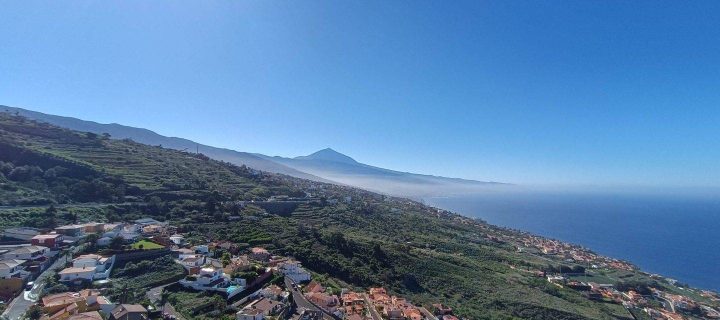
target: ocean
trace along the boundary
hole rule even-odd
[[[427,204],[469,216],[480,218],[492,224],[522,230],[563,241],[582,245],[600,254],[626,260],[638,266],[644,271],[663,275],[695,287],[720,291],[720,198],[687,196],[609,194],[576,194],[539,192],[535,193],[517,193],[428,198],[424,200]]]

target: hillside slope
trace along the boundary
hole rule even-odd
[[[158,145],[177,150],[195,151],[197,147],[200,152],[213,159],[229,162],[238,165],[244,165],[258,170],[289,175],[294,177],[316,181],[343,184],[390,195],[417,198],[432,196],[441,196],[483,192],[511,186],[507,184],[442,177],[389,170],[360,163],[347,156],[330,149],[325,149],[310,155],[293,158],[273,157],[261,154],[242,152],[204,145],[187,139],[163,136],[147,129],[131,127],[118,124],[104,124],[67,117],[46,114],[24,109],[0,105],[0,112],[15,114],[69,129],[99,134],[108,133],[112,139],[130,139],[147,145]]]
[[[254,154],[205,145],[186,139],[174,137],[167,137],[147,129],[131,127],[114,123],[105,124],[68,117],[46,114],[25,109],[5,106],[0,105],[0,112],[15,114],[31,119],[49,123],[61,127],[86,132],[92,132],[98,134],[108,133],[112,139],[129,139],[141,143],[155,146],[160,145],[166,148],[178,150],[187,150],[191,152],[197,149],[207,156],[214,159],[228,162],[238,165],[244,165],[258,170],[289,175],[300,178],[325,182],[332,182],[325,179],[305,173],[272,161],[268,161]]]
[[[262,245],[275,252],[294,256],[314,271],[358,287],[385,286],[392,292],[407,296],[415,303],[426,305],[439,302],[450,305],[459,315],[473,319],[628,319],[621,306],[589,301],[575,291],[551,285],[531,272],[519,270],[537,270],[551,263],[546,258],[516,251],[513,244],[503,240],[518,236],[516,232],[495,227],[479,221],[431,208],[409,200],[388,197],[362,190],[261,172],[209,159],[204,156],[69,130],[0,113],[0,199],[19,201],[18,197],[31,196],[36,207],[0,208],[0,226],[25,225],[48,227],[62,223],[92,219],[114,221],[148,216],[169,220],[192,237],[228,240],[249,245]],[[241,205],[240,200],[261,200],[274,195],[302,196],[307,192],[318,195],[288,212],[278,213],[267,212],[251,204]],[[57,211],[46,209],[37,203],[57,203]]]

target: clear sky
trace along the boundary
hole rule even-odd
[[[720,1],[257,1],[1,1],[0,17],[0,104],[101,122],[114,122],[151,129],[165,135],[178,136],[217,146],[272,155],[297,156],[329,146],[368,164],[405,171],[526,184],[684,186],[720,186],[720,33]]]

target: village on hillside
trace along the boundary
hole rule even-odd
[[[3,316],[12,319],[82,320],[103,319],[176,319],[197,318],[201,319],[234,318],[238,320],[285,319],[457,320],[451,308],[439,303],[428,306],[419,306],[380,287],[374,287],[361,291],[338,287],[333,283],[317,279],[295,259],[273,254],[264,248],[222,241],[189,239],[173,225],[148,218],[120,223],[103,223],[93,222],[61,226],[49,231],[26,227],[7,228],[3,234],[4,243],[0,248],[0,297],[6,302]]]
[[[189,236],[168,223],[149,218],[121,223],[89,223],[60,226],[52,230],[19,227],[4,229],[3,244],[0,248],[0,296],[6,303],[3,315],[10,319],[86,320],[95,319],[139,319],[234,318],[238,320],[286,319],[413,320],[454,320],[453,308],[440,302],[430,305],[417,305],[380,287],[370,287],[360,290],[339,287],[325,278],[317,279],[294,258],[276,255],[262,247]],[[582,292],[587,299],[602,300],[623,305],[637,319],[720,319],[720,313],[715,309],[692,298],[695,294],[717,302],[720,298],[715,292],[688,290],[687,294],[662,291],[655,288],[619,288],[612,284],[584,281],[588,270],[576,267],[555,272],[524,270],[560,288],[565,287]],[[625,262],[600,256],[580,247],[531,235],[501,234],[492,241],[515,243],[519,252],[530,251],[556,259],[587,265],[588,269],[633,270],[634,266]]]

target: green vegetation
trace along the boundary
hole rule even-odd
[[[165,289],[164,297],[166,301],[173,305],[177,311],[181,313],[185,318],[199,320],[224,319],[233,319],[234,317],[221,313],[227,306],[225,299],[217,294],[202,292],[194,292],[186,290],[178,286],[170,286]]]
[[[146,239],[142,239],[132,244],[131,248],[134,249],[142,249],[144,250],[161,249],[165,247],[159,244],[158,244]]]
[[[276,253],[293,256],[326,279],[358,287],[383,286],[393,293],[404,295],[416,304],[444,303],[451,306],[460,316],[475,319],[607,319],[630,318],[629,314],[622,315],[617,308],[586,299],[578,292],[553,286],[532,273],[512,268],[539,270],[548,267],[547,259],[526,253],[518,253],[512,244],[499,239],[517,236],[516,232],[495,227],[483,222],[436,210],[410,200],[391,198],[360,190],[260,172],[209,159],[203,155],[177,151],[63,129],[0,113],[0,199],[3,205],[32,205],[32,208],[15,208],[9,211],[13,218],[0,217],[3,226],[22,224],[48,226],[74,219],[82,220],[90,217],[103,221],[129,220],[147,216],[172,221],[190,242],[207,238],[264,246]],[[166,257],[115,267],[111,298],[126,302],[142,301],[146,289],[184,276],[184,270]],[[322,199],[301,204],[291,213],[280,215],[269,214],[258,207],[242,204],[246,200],[260,200],[273,195],[303,196],[306,191],[322,195]],[[175,292],[174,298],[182,313],[195,314],[184,302],[206,297]],[[354,202],[334,204],[326,199],[339,199],[351,195]]]
[[[145,293],[147,289],[177,281],[185,276],[185,270],[178,264],[175,263],[170,256],[164,256],[159,258],[150,260],[143,260],[137,263],[129,262],[122,265],[118,264],[113,270],[111,277],[113,280],[113,286],[110,290],[110,295],[112,299],[126,303],[138,303],[145,300]]]

